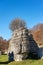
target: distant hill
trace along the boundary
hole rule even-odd
[[[34,26],[33,26],[32,30],[34,31],[39,30],[43,30],[43,23],[39,23],[41,24],[38,24]]]
[[[32,28],[31,33],[33,34],[33,38],[34,38],[38,45],[43,45],[43,24],[38,24]]]

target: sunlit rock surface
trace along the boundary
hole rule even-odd
[[[8,53],[12,53],[13,51],[14,56],[14,60],[17,61],[21,61],[27,58],[30,51],[33,52],[37,53],[37,49],[38,49],[37,45],[33,39],[31,34],[29,34],[31,33],[27,31],[29,30],[25,28],[21,28],[19,29],[14,31],[11,39],[9,45]]]

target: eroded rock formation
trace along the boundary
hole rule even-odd
[[[37,53],[36,49],[37,50],[38,49],[37,45],[33,39],[30,33],[28,33],[28,29],[24,28],[19,28],[21,29],[15,30],[13,34],[10,42],[9,45],[8,53],[12,53],[13,51],[14,56],[14,60],[17,61],[22,61],[22,60],[27,58],[30,51],[33,52]]]

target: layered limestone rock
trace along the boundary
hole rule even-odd
[[[35,42],[31,42],[32,40],[30,36],[30,33],[28,33],[28,29],[25,28],[20,28],[20,29],[14,31],[13,35],[12,36],[11,40],[10,40],[10,43],[9,43],[9,49],[8,49],[8,53],[12,53],[13,52],[14,55],[14,59],[15,61],[22,61],[23,59],[26,59],[28,57],[28,54],[30,52],[31,49],[32,51],[37,51],[35,50],[35,47],[37,48],[37,46],[36,45],[33,45],[33,43],[35,43]],[[34,48],[34,50],[32,50]],[[30,44],[32,44],[30,45]],[[33,46],[33,48],[32,47]],[[35,47],[34,46],[35,46]]]

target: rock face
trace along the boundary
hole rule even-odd
[[[19,28],[21,29],[15,30],[13,34],[10,42],[9,45],[8,53],[12,53],[13,51],[14,56],[13,54],[14,57],[12,58],[16,61],[22,61],[22,60],[27,58],[30,51],[37,52],[36,50],[39,49],[37,47],[37,43],[36,45],[34,41],[31,37],[31,35],[32,34],[28,33],[28,29],[24,28]],[[11,58],[11,57],[10,56],[10,58]]]
[[[38,55],[42,60],[43,58],[43,47],[41,45],[39,48]]]

